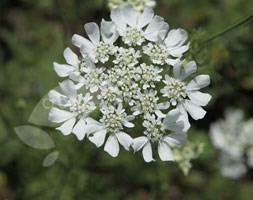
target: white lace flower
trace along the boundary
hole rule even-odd
[[[173,71],[174,77],[170,77],[170,76],[166,74],[164,82],[166,85],[161,91],[164,97],[167,97],[172,104],[173,105],[178,107],[182,113],[187,119],[187,111],[194,120],[202,119],[205,116],[206,112],[201,106],[205,106],[210,101],[211,97],[209,94],[200,92],[199,90],[209,85],[210,83],[210,79],[208,75],[199,75],[187,84],[183,81],[186,77],[192,74],[197,70],[196,64],[193,60],[185,65],[185,67],[182,67],[182,62],[178,63],[173,67]]]
[[[139,91],[137,91],[137,95],[133,98],[136,98],[129,104],[132,106],[131,109],[133,111],[133,115],[145,114],[150,113],[154,113],[158,116],[162,118],[166,116],[160,111],[168,109],[169,105],[170,104],[166,102],[162,103],[158,103],[159,97],[158,99],[157,92],[158,91],[152,90],[147,90],[142,93],[139,89]]]
[[[98,68],[96,67],[92,64],[82,68],[82,74],[81,76],[73,77],[75,76],[70,76],[72,79],[78,82],[77,88],[81,88],[83,85],[87,89],[92,93],[94,93],[96,92],[102,87],[104,78],[104,74],[105,68],[102,67]]]
[[[128,5],[122,10],[118,8],[112,10],[111,14],[111,18],[113,22],[115,22],[116,25],[124,43],[130,46],[141,45],[145,40],[152,41],[158,41],[160,38],[160,34],[164,35],[164,32],[167,32],[168,28],[168,24],[164,22],[163,18],[158,16],[154,16],[153,10],[149,8],[145,8],[142,14],[139,16],[132,6]]]
[[[140,66],[140,70],[141,70],[140,74],[141,74],[140,84],[144,86],[143,87],[144,90],[151,87],[151,88],[155,88],[155,82],[159,82],[162,78],[163,77],[159,74],[164,70],[162,68],[156,67],[152,65],[146,65],[146,63],[142,63]]]
[[[67,63],[68,64],[60,64],[55,62],[53,63],[54,67],[54,69],[56,72],[58,76],[63,77],[67,77],[71,75],[71,74],[80,75],[81,68],[84,66],[86,66],[85,60],[83,59],[79,59],[77,55],[69,48],[66,48],[63,54],[65,59]]]
[[[144,53],[148,55],[153,63],[156,64],[164,65],[166,63],[170,65],[173,65],[180,61],[181,56],[182,57],[183,53],[187,51],[189,48],[189,43],[185,45],[184,44],[187,39],[187,34],[185,30],[181,29],[172,29],[168,34],[164,41],[159,41],[155,44],[151,43],[147,43],[149,44],[143,47],[143,49]]]
[[[100,109],[103,115],[99,122],[92,119],[91,118],[87,120],[87,128],[89,136],[89,140],[95,144],[98,147],[102,146],[105,140],[106,134],[110,134],[105,144],[104,149],[107,152],[112,156],[115,157],[118,155],[119,151],[119,144],[121,144],[127,151],[131,145],[132,141],[132,139],[127,133],[123,132],[124,127],[133,128],[134,124],[130,122],[135,118],[131,115],[127,115],[121,104],[119,104],[117,108],[110,106],[105,105]]]
[[[124,48],[120,47],[117,52],[115,60],[113,60],[113,63],[121,67],[122,67],[126,66],[131,67],[135,66],[138,62],[138,58],[141,58],[140,53],[139,51],[135,51],[135,49],[131,48]]]
[[[64,95],[61,94],[55,90],[51,90],[49,93],[49,99],[53,104],[58,106],[64,109],[60,109],[56,107],[52,108],[49,114],[49,121],[57,123],[64,123],[60,127],[56,128],[56,129],[61,131],[64,135],[68,135],[73,132],[79,140],[83,139],[85,135],[83,134],[86,124],[86,120],[91,112],[96,109],[95,104],[91,101],[93,96],[90,96],[90,93],[86,93],[84,97],[82,93],[78,94],[77,93],[75,86],[73,82],[69,80],[67,80],[59,84],[62,91]]]
[[[108,85],[101,87],[101,93],[97,96],[98,100],[102,101],[101,102],[101,104],[110,105],[119,104],[117,103],[122,103],[123,99],[122,101],[122,96],[120,95],[122,95],[120,91],[117,87],[111,85],[107,86]]]
[[[113,55],[117,51],[117,47],[112,44],[117,40],[118,36],[118,33],[116,29],[115,23],[102,20],[101,24],[101,28],[99,31],[99,28],[97,24],[92,22],[92,23],[85,24],[85,26],[84,27],[88,36],[91,41],[88,40],[81,36],[76,34],[72,37],[72,41],[74,45],[80,48],[83,55],[87,55],[95,64],[99,61],[103,63],[107,62],[109,60],[109,56]]]
[[[138,137],[133,140],[133,147],[135,152],[141,150],[142,148],[142,151],[143,157],[146,162],[149,162],[154,161],[152,154],[152,149],[151,144],[157,142],[158,144],[158,153],[161,160],[166,161],[173,161],[174,159],[173,154],[171,150],[169,145],[181,145],[185,143],[187,139],[187,135],[184,133],[182,133],[183,127],[183,123],[177,119],[179,115],[176,116],[174,110],[173,112],[168,114],[167,124],[166,127],[163,123],[161,118],[156,118],[155,115],[151,115],[149,114],[145,115],[145,119],[143,123],[143,125],[146,129],[145,128],[144,134],[145,136]],[[172,131],[178,131],[178,133],[175,132],[170,134],[166,133],[166,129]]]
[[[141,12],[143,11],[145,7],[149,7],[152,8],[156,6],[156,1],[154,0],[108,0],[108,6],[110,9],[114,9],[118,7],[120,8],[124,8],[126,6],[130,4],[133,5],[134,9],[139,12]]]

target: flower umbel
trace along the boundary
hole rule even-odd
[[[209,85],[210,79],[208,75],[200,75],[189,82],[186,78],[197,71],[196,63],[192,61],[187,62],[184,58],[184,54],[189,48],[186,31],[182,29],[169,29],[169,26],[162,17],[155,15],[151,8],[143,8],[140,13],[135,10],[133,6],[128,5],[122,9],[116,8],[111,11],[111,21],[102,20],[100,26],[93,22],[83,25],[89,39],[75,34],[72,38],[73,44],[80,49],[80,57],[68,48],[63,52],[67,64],[60,64],[54,63],[54,68],[58,76],[68,78],[60,84],[63,95],[53,89],[49,94],[50,101],[55,104],[49,115],[49,120],[58,123],[62,123],[58,129],[65,135],[73,133],[81,140],[87,135],[88,139],[98,147],[104,146],[104,150],[110,155],[114,157],[118,156],[121,145],[126,150],[130,150],[131,145],[135,152],[142,150],[143,157],[146,162],[154,161],[151,146],[157,146],[158,154],[162,161],[179,161],[173,154],[173,147],[183,145],[187,142],[187,131],[190,127],[188,114],[195,120],[203,118],[206,112],[201,108],[209,102],[211,98],[209,94],[198,91]],[[155,2],[142,0],[141,2]]]

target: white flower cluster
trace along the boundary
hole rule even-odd
[[[164,161],[175,160],[171,150],[171,146],[187,143],[187,131],[190,126],[188,114],[195,120],[202,119],[207,112],[201,107],[206,105],[212,97],[208,94],[198,91],[209,85],[210,79],[208,75],[199,75],[189,82],[187,77],[198,71],[194,61],[186,62],[183,58],[183,54],[190,48],[187,42],[187,33],[182,29],[173,29],[169,30],[169,26],[162,17],[154,15],[152,8],[146,8],[139,16],[131,5],[122,10],[118,8],[111,11],[111,21],[102,20],[100,27],[94,23],[89,23],[84,26],[89,40],[79,35],[74,35],[72,39],[73,44],[80,49],[80,57],[67,47],[63,53],[67,64],[54,63],[54,68],[58,76],[68,78],[59,85],[63,94],[53,90],[49,93],[49,100],[55,105],[49,113],[49,120],[61,124],[58,128],[64,135],[75,134],[81,141],[85,136],[98,147],[104,144],[104,150],[114,157],[119,154],[120,145],[129,150],[131,146],[135,152],[142,150],[144,160],[148,162],[153,161],[152,146],[157,144],[159,157]],[[95,117],[98,112],[99,117]]]
[[[145,7],[147,7],[154,8],[156,5],[156,1],[154,0],[107,0],[108,2],[108,6],[110,9],[114,9],[120,7],[118,8],[123,8],[130,4],[131,5],[133,6],[136,11],[141,12],[143,11]]]
[[[242,110],[236,110],[230,109],[225,112],[225,119],[214,122],[210,127],[210,136],[213,144],[220,152],[219,160],[221,172],[224,176],[235,179],[237,179],[244,175],[247,171],[247,166],[253,169],[253,118],[249,119],[245,122],[244,117]]]

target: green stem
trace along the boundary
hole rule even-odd
[[[213,40],[224,35],[234,29],[235,29],[240,26],[247,23],[248,22],[252,19],[253,19],[253,14],[251,14],[249,15],[240,21],[228,28],[222,31],[217,34],[216,34],[211,37],[207,39],[202,41],[201,43],[205,44],[212,41]]]

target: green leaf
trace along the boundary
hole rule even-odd
[[[59,153],[58,151],[53,151],[55,152],[52,152],[46,156],[44,160],[43,161],[42,165],[44,166],[42,167],[48,167],[54,164],[58,157]]]
[[[19,138],[27,145],[37,149],[50,149],[54,147],[55,147],[55,145],[53,141],[49,135],[45,132],[38,128],[32,126],[28,126],[28,125],[26,126],[20,126],[15,128],[15,131]]]

